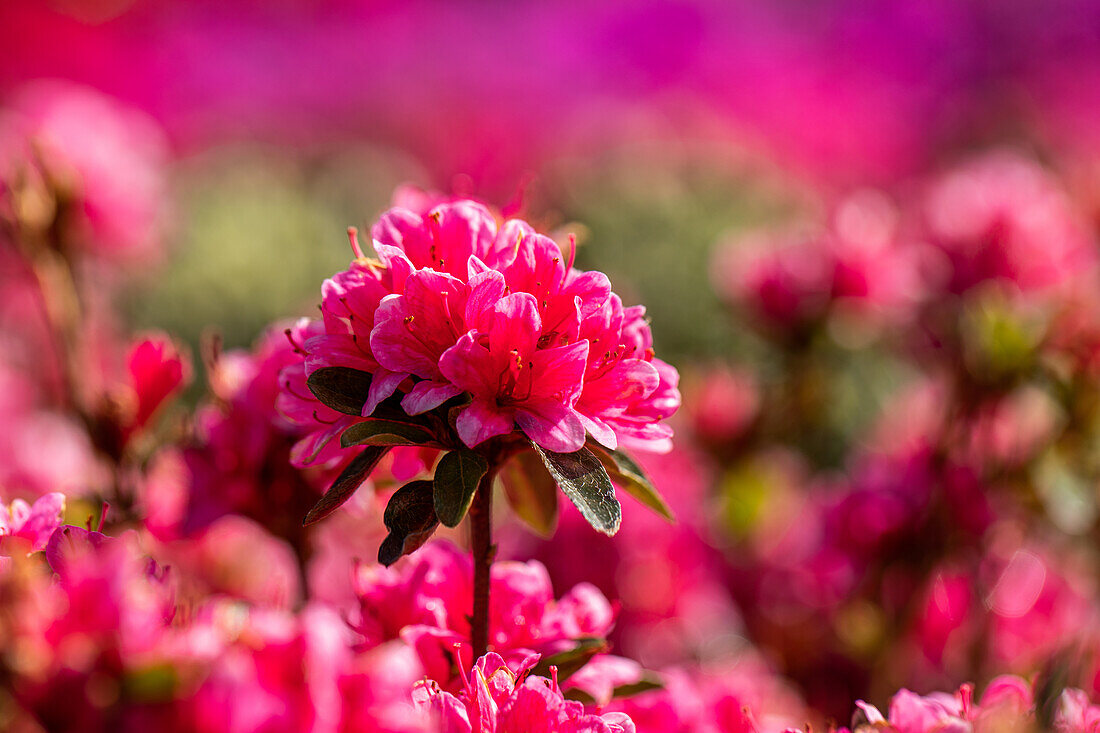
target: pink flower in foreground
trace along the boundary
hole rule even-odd
[[[65,495],[54,492],[39,497],[32,506],[20,499],[14,499],[8,507],[0,506],[0,554],[10,555],[17,544],[20,550],[31,552],[44,550],[51,536],[61,525],[61,517],[65,507]]]
[[[680,406],[676,370],[654,358],[650,331],[642,308],[623,308],[604,274],[575,269],[552,240],[536,233],[525,223],[514,219],[500,226],[486,208],[470,200],[440,204],[423,215],[399,207],[386,212],[372,230],[378,262],[361,257],[323,285],[322,327],[308,327],[312,334],[301,343],[306,367],[288,367],[280,409],[300,425],[313,419],[314,429],[294,453],[299,465],[315,461],[328,443],[352,424],[373,416],[379,404],[398,391],[402,410],[412,417],[435,409],[452,398],[468,395],[468,404],[458,403],[457,434],[468,447],[518,430],[547,450],[570,453],[583,447],[587,434],[611,449],[621,442],[648,449],[668,450],[671,430],[661,422]],[[348,368],[369,374],[358,414],[320,410],[307,385],[308,376],[327,366]]]
[[[565,699],[555,681],[527,674],[528,667],[517,672],[510,669],[499,655],[491,652],[477,661],[467,678],[463,675],[464,690],[457,695],[441,690],[432,682],[424,682],[414,693],[416,701],[436,718],[441,733],[584,733],[635,733],[635,728],[629,717],[622,713],[588,714],[581,703]]]

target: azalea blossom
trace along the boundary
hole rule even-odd
[[[471,447],[518,430],[545,449],[565,453],[580,449],[588,436],[612,449],[621,442],[649,450],[668,450],[671,430],[662,422],[680,406],[677,371],[655,358],[643,308],[624,308],[603,273],[577,270],[556,243],[517,219],[498,224],[486,207],[469,200],[439,204],[422,215],[399,207],[386,212],[372,230],[378,261],[359,257],[348,269],[327,281],[322,288],[322,328],[313,325],[301,343],[306,365],[288,367],[283,377],[285,395],[279,403],[285,415],[303,424],[312,416],[315,428],[294,452],[300,466],[317,461],[324,447],[358,419],[371,417],[380,403],[399,391],[404,412],[418,416],[458,396],[457,431],[462,442]],[[309,374],[326,367],[348,367],[372,375],[361,415],[343,415],[318,409],[306,383]]]

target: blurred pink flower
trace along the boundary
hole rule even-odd
[[[565,699],[555,681],[527,674],[529,666],[514,672],[498,654],[490,653],[477,661],[467,677],[463,674],[463,689],[456,697],[428,681],[416,690],[416,701],[436,719],[440,733],[476,733],[480,731],[494,731],[506,733],[635,733],[634,725],[626,714],[613,712],[602,715],[588,714],[581,703]]]
[[[163,224],[168,146],[158,126],[143,113],[126,107],[91,89],[58,81],[33,83],[19,90],[0,119],[0,185],[18,180],[29,170],[38,169],[64,214],[61,218],[69,245],[87,253],[113,260],[156,259],[159,230]]]
[[[138,429],[145,426],[157,410],[168,398],[186,385],[191,375],[191,362],[166,334],[153,334],[132,343],[126,361],[130,382],[137,399],[136,411],[132,420],[133,429]]]
[[[353,624],[367,649],[394,638],[402,638],[416,650],[427,675],[443,685],[450,679],[455,644],[463,644],[456,654],[470,664],[469,618],[472,607],[473,566],[469,555],[447,541],[433,541],[390,569],[376,564],[358,564],[353,581],[361,605]],[[572,649],[580,639],[609,635],[616,615],[606,598],[590,584],[580,584],[556,601],[547,571],[539,562],[495,562],[491,575],[489,644],[514,667],[533,654],[550,655]]]
[[[693,395],[686,402],[690,406],[693,425],[697,437],[707,445],[721,445],[730,443],[740,437],[756,417],[761,405],[761,398],[759,387],[753,374],[747,370],[724,367],[714,367],[699,376]]]
[[[1011,151],[996,151],[968,160],[936,181],[928,193],[925,212],[929,239],[947,255],[951,268],[944,286],[952,292],[959,293],[985,280],[1002,279],[1012,283],[1026,293],[1068,286],[1095,270],[1097,259],[1094,240],[1067,195],[1049,173],[1033,160]]]
[[[61,525],[61,518],[65,508],[65,497],[62,493],[53,492],[40,496],[31,506],[21,499],[14,499],[6,508],[0,503],[0,554],[11,555],[13,551],[21,551],[32,552],[44,550],[51,536]]]

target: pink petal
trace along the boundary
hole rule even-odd
[[[410,415],[418,415],[433,409],[451,398],[461,394],[463,390],[448,382],[439,382],[426,380],[417,383],[413,388],[403,399],[401,403],[406,413]]]
[[[500,272],[489,270],[480,273],[471,275],[469,283],[470,291],[466,304],[464,316],[467,329],[476,330],[486,332],[490,330],[495,306],[504,295],[506,288],[504,277]]]
[[[533,399],[516,408],[515,420],[526,435],[539,445],[553,452],[568,453],[576,451],[583,447],[586,435],[584,427],[574,411],[557,401],[548,399],[538,400]]]
[[[14,534],[26,539],[31,543],[33,550],[40,550],[45,548],[47,542],[54,531],[61,526],[61,517],[65,507],[65,496],[57,492],[51,492],[40,497],[34,504],[21,527],[17,527]]]
[[[494,354],[506,355],[514,350],[524,355],[534,352],[542,329],[542,324],[535,298],[527,293],[513,293],[502,298],[497,302],[490,332],[490,348]]]
[[[306,352],[305,369],[307,374],[324,367],[333,366],[344,366],[370,372],[376,368],[377,364],[369,352],[369,344],[363,339],[357,338],[349,334],[317,335],[307,340],[303,347]]]
[[[456,425],[459,436],[467,446],[474,447],[490,437],[506,434],[512,431],[514,424],[511,409],[502,409],[487,401],[476,399],[467,406],[457,418]]]
[[[473,333],[467,333],[459,339],[457,343],[443,354],[439,363],[440,371],[446,379],[460,388],[478,397],[487,398],[495,397],[498,390],[500,371],[506,367],[499,359],[495,359],[489,350],[478,344]]]
[[[532,374],[532,397],[553,399],[571,405],[581,393],[589,346],[587,340],[564,346],[538,350],[529,355]]]
[[[582,412],[579,404],[577,410],[580,419],[586,430],[597,442],[611,450],[617,449],[618,445],[618,441],[614,430],[601,420],[597,418],[589,417]]]
[[[660,376],[656,367],[649,362],[638,359],[624,359],[596,378],[586,380],[581,398],[578,402],[578,409],[599,414],[608,408],[626,409],[634,401],[652,394],[660,384]],[[590,409],[580,408],[583,404]]]
[[[494,267],[501,268],[511,263],[516,257],[521,242],[524,237],[535,233],[533,228],[524,221],[517,219],[510,219],[503,224],[492,247],[492,254],[488,260]]]
[[[364,418],[370,416],[381,402],[391,396],[402,382],[409,377],[408,373],[390,372],[381,368],[377,368],[372,375],[371,385],[361,414]]]

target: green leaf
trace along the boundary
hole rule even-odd
[[[422,427],[410,423],[378,419],[373,419],[356,423],[345,430],[341,436],[341,446],[346,448],[357,445],[380,445],[397,446],[420,445],[434,442],[434,436]]]
[[[404,555],[411,553],[427,542],[439,524],[434,510],[433,481],[421,480],[409,483],[397,490],[391,497],[384,512],[384,523],[389,532],[379,548],[378,560],[383,565],[390,566]]]
[[[607,651],[608,645],[604,638],[577,638],[575,647],[549,656],[543,656],[532,670],[531,674],[550,678],[550,666],[557,667],[559,682],[564,681],[582,668],[597,654]]]
[[[620,450],[610,450],[590,440],[587,444],[604,466],[613,481],[642,503],[672,523],[676,521],[673,513],[643,470],[628,454]]]
[[[361,416],[371,385],[371,375],[367,372],[346,367],[323,367],[312,372],[307,379],[307,386],[317,399],[332,409],[347,415]]]
[[[557,525],[559,511],[558,494],[556,483],[536,453],[526,450],[512,457],[502,469],[500,475],[506,496],[515,514],[536,533],[547,538],[553,535]]]
[[[476,452],[466,449],[460,449],[446,453],[440,460],[435,470],[434,479],[434,504],[435,512],[441,522],[448,527],[456,527],[468,511],[480,481],[489,468],[486,459]]]
[[[322,498],[307,514],[303,521],[303,526],[308,526],[325,518],[347,501],[374,469],[390,448],[386,446],[372,446],[363,450],[342,472]]]
[[[573,453],[557,453],[546,450],[532,442],[533,446],[557,484],[578,509],[589,524],[598,531],[611,536],[618,531],[621,521],[621,508],[616,498],[614,489],[607,472],[597,457],[585,447]]]
[[[121,680],[121,697],[127,702],[153,704],[171,701],[179,688],[179,676],[176,669],[170,663],[159,663],[126,671]]]

